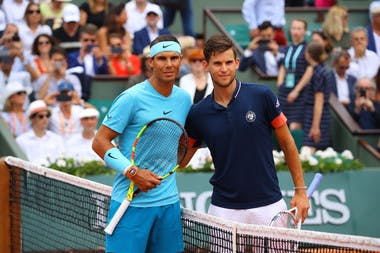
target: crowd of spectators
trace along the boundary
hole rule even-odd
[[[328,134],[332,127],[328,109],[328,101],[331,93],[335,94],[340,101],[362,129],[380,129],[380,101],[378,95],[378,89],[380,78],[380,1],[371,2],[369,8],[369,22],[367,27],[355,27],[349,28],[349,13],[347,8],[338,4],[337,1],[314,1],[315,7],[330,7],[324,16],[319,29],[311,32],[310,38],[306,38],[308,27],[306,20],[299,18],[291,19],[288,42],[283,46],[282,31],[284,24],[285,6],[299,6],[310,5],[310,1],[299,1],[298,5],[293,5],[295,1],[274,1],[244,0],[242,14],[248,25],[252,39],[249,45],[245,49],[241,59],[240,70],[245,71],[253,68],[258,74],[277,79],[279,101],[286,116],[291,130],[303,129],[303,141],[302,146],[314,149],[323,149],[331,145],[331,138]],[[380,137],[377,149],[380,150]],[[321,49],[315,45],[322,45]]]
[[[0,12],[0,46],[0,101],[1,117],[30,159],[37,158],[39,163],[47,161],[33,153],[29,156],[25,134],[34,141],[43,140],[47,142],[55,133],[62,140],[63,152],[74,155],[80,151],[67,152],[67,147],[79,142],[81,136],[89,140],[95,128],[92,119],[98,119],[99,113],[88,103],[91,98],[91,85],[93,76],[104,75],[128,77],[128,87],[151,76],[151,69],[148,63],[149,43],[160,34],[171,34],[170,27],[177,12],[181,15],[183,33],[178,36],[182,47],[183,59],[177,84],[190,93],[194,103],[211,93],[213,85],[210,76],[203,68],[204,57],[202,51],[205,37],[194,32],[194,18],[191,0],[174,1],[160,0],[132,0],[125,3],[116,3],[105,0],[88,0],[79,5],[67,1],[53,0],[40,3],[23,0],[4,0]],[[314,118],[312,113],[306,130],[304,112],[306,100],[323,101],[319,109],[325,112],[329,94],[325,90],[331,90],[363,128],[380,128],[378,117],[380,99],[378,89],[380,77],[380,1],[374,1],[370,7],[370,22],[367,28],[356,28],[350,31],[348,27],[348,10],[334,1],[293,1],[277,0],[273,1],[245,0],[242,6],[242,18],[247,21],[252,39],[241,58],[240,71],[247,71],[251,65],[262,73],[276,78],[279,90],[279,100],[289,121],[290,129],[304,129],[304,139],[316,140],[317,125],[325,130],[330,124]],[[312,5],[316,7],[331,7],[325,16],[321,29],[312,33],[311,40],[322,45],[322,50],[317,57],[312,49],[308,57],[307,22],[299,17],[291,21],[289,35],[285,33],[285,6]],[[317,75],[327,73],[328,80],[321,85]],[[320,142],[309,141],[303,145],[323,148]],[[360,81],[372,82],[368,87],[360,88]],[[363,102],[363,89],[374,91],[364,93],[368,101]],[[320,60],[320,56],[326,53],[326,61]],[[364,116],[363,110],[373,116]],[[91,114],[85,110],[92,108]]]

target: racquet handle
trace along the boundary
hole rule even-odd
[[[125,198],[110,221],[106,228],[104,230],[106,234],[112,235],[114,230],[122,217],[127,209],[130,203],[130,201],[126,198]]]
[[[313,193],[317,188],[323,177],[324,176],[320,173],[316,173],[312,181],[307,189],[307,196],[310,198]]]

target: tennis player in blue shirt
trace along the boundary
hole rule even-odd
[[[190,97],[185,91],[173,85],[178,74],[182,58],[180,45],[177,39],[170,35],[164,35],[156,38],[150,45],[150,57],[148,61],[153,70],[153,74],[150,78],[126,90],[115,99],[93,141],[93,148],[97,154],[103,158],[107,165],[116,170],[118,173],[114,182],[109,213],[109,219],[113,216],[125,197],[131,180],[143,192],[134,198],[112,235],[106,235],[106,252],[123,253],[168,252],[183,252],[183,243],[179,197],[175,176],[171,176],[161,182],[158,176],[148,170],[131,166],[130,158],[133,142],[139,130],[151,120],[161,117],[169,117],[184,125],[191,103]],[[112,142],[117,136],[119,140],[119,147],[115,147]]]
[[[231,39],[223,35],[214,35],[206,42],[204,51],[205,59],[205,67],[211,75],[214,87],[213,93],[191,107],[185,126],[193,142],[192,152],[205,143],[210,150],[216,171],[209,182],[214,186],[209,210],[210,214],[239,222],[265,225],[269,225],[272,218],[279,212],[287,209],[286,204],[282,197],[273,159],[272,133],[274,133],[285,155],[290,170],[294,185],[295,193],[289,205],[298,207],[297,222],[306,218],[309,205],[302,169],[296,146],[286,123],[286,117],[282,112],[277,98],[267,86],[240,82],[236,78],[236,71],[239,66],[239,60]]]

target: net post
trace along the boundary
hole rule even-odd
[[[9,169],[5,162],[4,158],[0,158],[0,204],[1,208],[0,217],[0,252],[11,253],[11,240],[10,211],[10,193],[9,189],[10,181],[10,176]]]

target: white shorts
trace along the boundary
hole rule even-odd
[[[216,206],[211,204],[208,210],[208,214],[234,221],[242,223],[250,224],[265,225],[269,225],[272,219],[278,212],[286,210],[287,206],[283,198],[279,201],[269,205],[256,208],[246,209],[229,209]]]

